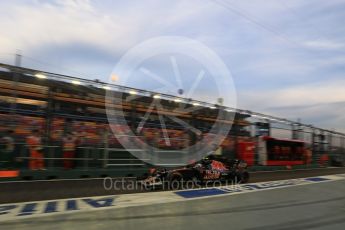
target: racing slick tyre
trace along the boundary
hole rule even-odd
[[[193,177],[187,181],[185,183],[185,188],[188,189],[194,189],[200,187],[201,181],[195,176]]]
[[[244,172],[242,175],[242,184],[248,183],[249,181],[249,173],[248,172]]]
[[[169,188],[172,190],[179,190],[183,188],[183,178],[181,176],[175,175],[177,176],[173,176],[169,182]]]
[[[249,179],[249,174],[248,172],[244,172],[238,176],[237,179],[238,179],[237,182],[241,184],[248,183]]]

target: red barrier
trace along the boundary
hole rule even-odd
[[[237,158],[243,160],[250,166],[254,165],[254,151],[255,147],[254,142],[246,142],[242,141],[244,142],[239,142],[237,145]]]
[[[284,166],[284,165],[288,166],[297,165],[301,165],[305,164],[305,162],[301,160],[292,161],[282,160],[284,161],[278,160],[268,160],[266,164],[268,166]]]
[[[17,170],[8,170],[4,171],[0,171],[0,178],[9,178],[18,177],[19,175],[19,171]]]

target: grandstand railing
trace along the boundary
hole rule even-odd
[[[126,158],[126,156],[134,157],[130,155],[123,156],[123,159],[130,159],[130,161],[125,160],[121,160],[117,157],[111,157],[111,151],[116,152],[118,156],[122,152],[129,153],[124,149],[79,146],[77,151],[79,156],[72,160],[79,164],[76,166],[87,170],[93,167],[101,168],[126,166],[127,167],[136,167],[145,166],[144,159]],[[340,133],[333,130],[329,130],[318,128],[313,126],[290,120],[254,112],[247,110],[237,109],[218,105],[218,109],[245,115],[271,124],[284,125],[287,127],[270,127],[277,129],[291,131],[296,127],[302,131],[296,130],[293,131],[301,133],[305,136],[309,136],[313,151],[316,153],[323,151],[319,149],[317,141],[313,140],[315,136],[321,134],[330,135],[330,144],[332,148],[332,135],[339,137],[340,143],[338,145],[344,149],[344,145],[345,134]],[[38,70],[7,65],[0,63],[0,67],[6,68],[12,72],[32,76],[38,73],[46,75],[49,80],[63,82],[68,85],[69,83],[72,91],[72,85],[70,84],[73,80],[77,80],[83,83],[82,85],[91,89],[94,86],[105,92],[104,88],[105,84],[115,91],[127,93],[131,90],[134,90],[143,96],[150,97],[157,92],[153,92],[110,84],[58,74]],[[28,94],[36,93],[36,96],[40,96],[44,100],[48,100],[48,87],[36,87],[32,84],[28,85],[24,83],[14,84],[9,81],[2,81],[1,83],[7,93],[17,90],[18,91],[25,89]],[[58,157],[62,152],[60,146],[49,145],[45,146],[46,150],[45,158],[48,167],[60,167],[61,161],[66,159]],[[88,119],[102,122],[107,120],[105,117],[100,117],[80,116],[76,114],[67,114],[59,113],[55,111],[51,111],[51,115],[61,117],[66,117],[74,119]],[[181,102],[191,104],[197,102],[201,107],[208,108],[216,106],[210,103],[198,101],[193,99],[179,98]],[[10,111],[17,114],[22,114],[45,115],[45,111],[33,111],[15,108]],[[25,145],[21,150],[27,154],[20,154],[18,159],[25,160],[30,160]],[[160,94],[162,100],[173,101],[178,97],[172,95]],[[104,105],[104,96],[94,95],[94,100],[100,105]],[[66,99],[72,95],[56,92],[56,97],[60,97]],[[82,98],[87,101],[84,96],[74,95],[73,98],[78,100]],[[4,109],[0,110],[7,113],[8,108]],[[162,153],[171,150],[161,150]],[[141,148],[136,151],[144,151]],[[153,123],[148,125],[156,125]],[[172,150],[176,152],[180,150]]]
[[[131,152],[142,152],[147,151],[142,149],[134,149],[112,148],[99,147],[81,146],[77,147],[75,151],[75,156],[70,158],[63,157],[63,150],[62,146],[56,145],[43,146],[43,157],[39,158],[30,156],[29,146],[24,143],[15,143],[19,148],[17,156],[13,156],[13,162],[17,162],[15,167],[26,169],[24,168],[28,168],[28,164],[30,160],[43,159],[46,169],[63,169],[63,161],[67,160],[75,163],[73,168],[85,170],[94,169],[105,169],[115,167],[144,167],[150,165],[151,158],[137,158],[132,155]],[[186,154],[186,151],[174,150],[152,150],[158,153],[177,153]],[[180,164],[163,165],[166,166],[172,166],[183,165],[182,163]]]

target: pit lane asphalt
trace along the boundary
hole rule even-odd
[[[124,229],[129,230],[184,229],[188,230],[219,229],[238,229],[261,230],[273,229],[282,230],[311,229],[337,230],[344,229],[345,223],[345,181],[336,181],[298,186],[248,193],[180,202],[114,209],[100,210],[89,212],[68,213],[59,215],[5,222],[1,225],[6,229],[33,229],[37,230],[54,229],[78,229],[93,230]]]
[[[151,192],[140,188],[135,189],[115,190],[116,189],[106,190],[104,187],[104,179],[79,179],[74,180],[59,180],[37,181],[9,182],[0,182],[0,204],[9,203],[34,201],[59,199],[107,195],[122,194],[145,192]],[[299,178],[305,177],[327,175],[345,173],[345,168],[325,168],[321,169],[295,170],[284,171],[264,172],[255,172],[251,173],[250,182],[260,182],[276,180]],[[125,180],[124,188],[129,183],[135,179],[129,179]],[[112,182],[122,180],[119,178],[115,178]]]

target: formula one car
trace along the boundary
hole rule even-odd
[[[139,180],[141,184],[148,188],[166,186],[171,189],[177,189],[181,188],[184,183],[191,183],[195,185],[201,185],[210,182],[226,182],[243,183],[247,183],[249,179],[249,174],[247,170],[247,163],[241,160],[230,160],[226,158],[220,157],[211,156],[194,163],[181,168],[171,170],[163,169],[150,169],[150,171],[144,178],[140,178]]]

